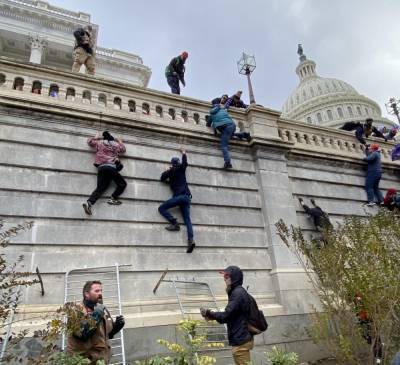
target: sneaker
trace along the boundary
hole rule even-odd
[[[180,227],[178,223],[171,223],[169,226],[165,227],[166,230],[171,231],[180,231]]]
[[[367,206],[369,207],[372,207],[376,205],[375,202],[370,202],[363,204]]]
[[[122,203],[121,201],[112,197],[106,202],[110,205],[121,205]]]
[[[251,142],[252,138],[250,134],[251,133],[246,132],[245,137],[245,139],[248,141],[246,142]]]
[[[92,211],[91,207],[93,206],[91,204],[88,200],[87,202],[82,204],[84,210],[87,215],[92,215]]]
[[[233,167],[231,163],[232,162],[226,162],[225,161],[224,166],[223,168],[226,169],[232,169]]]
[[[195,243],[194,243],[193,239],[188,239],[188,246],[186,252],[187,253],[192,253],[195,247]]]

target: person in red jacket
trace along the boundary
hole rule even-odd
[[[115,139],[108,131],[104,131],[102,137],[98,133],[94,138],[89,138],[87,143],[91,147],[96,149],[96,153],[94,166],[98,167],[97,186],[88,199],[86,203],[83,203],[83,207],[86,214],[92,215],[92,207],[108,187],[113,180],[117,186],[107,203],[111,205],[119,205],[123,203],[118,198],[123,192],[127,186],[126,182],[119,172],[122,168],[119,158],[120,155],[126,152],[126,148],[120,139]]]

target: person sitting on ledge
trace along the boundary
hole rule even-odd
[[[192,196],[187,183],[186,176],[186,170],[188,165],[186,151],[181,147],[182,158],[181,162],[178,157],[173,157],[171,160],[171,164],[161,176],[161,181],[169,184],[174,196],[161,204],[158,209],[159,213],[171,224],[165,228],[169,231],[179,231],[180,227],[177,221],[168,210],[168,209],[179,206],[182,214],[183,219],[187,229],[188,242],[187,253],[191,253],[195,247],[195,244],[193,238],[193,230],[190,215],[190,205]]]
[[[372,144],[369,149],[366,149],[366,157],[363,158],[363,161],[366,161],[368,165],[365,186],[368,202],[365,204],[368,206],[375,206],[375,198],[378,204],[382,204],[384,200],[382,193],[379,189],[379,185],[381,178],[382,174],[381,159],[380,146],[377,144]]]
[[[98,134],[94,137],[88,139],[88,145],[96,149],[96,154],[94,166],[98,168],[97,182],[97,186],[88,199],[86,203],[83,203],[83,207],[86,214],[92,215],[92,207],[108,187],[113,180],[117,186],[107,203],[111,205],[119,205],[123,203],[118,198],[123,192],[127,186],[126,182],[119,172],[123,167],[119,159],[120,155],[126,152],[126,148],[120,139],[115,139],[108,131],[104,131],[102,137]]]
[[[243,132],[235,133],[236,126],[233,120],[229,115],[227,110],[223,104],[213,106],[210,112],[210,118],[211,126],[221,134],[220,141],[220,147],[222,151],[224,160],[224,169],[228,169],[232,168],[231,160],[229,152],[229,142],[232,137],[236,137],[240,139],[246,139],[249,143],[252,139],[249,132]]]

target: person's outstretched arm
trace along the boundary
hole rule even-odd
[[[361,144],[366,145],[366,141],[363,135],[363,129],[362,127],[358,127],[355,132],[355,135],[357,139]]]
[[[186,169],[188,165],[186,151],[182,146],[180,150],[182,154],[182,163],[181,165],[183,170],[187,170]]]
[[[99,133],[95,133],[97,134],[95,136],[88,139],[87,142],[89,146],[94,148],[97,147],[98,143],[98,141],[102,139],[102,138]]]

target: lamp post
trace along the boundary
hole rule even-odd
[[[400,100],[396,100],[393,96],[392,98],[390,98],[388,103],[385,104],[387,110],[389,114],[394,115],[396,115],[398,121],[400,124],[399,108],[400,104]]]
[[[255,70],[256,66],[255,57],[253,56],[248,55],[243,52],[241,59],[237,62],[238,70],[239,74],[246,75],[247,77],[248,82],[249,94],[250,104],[255,104],[255,100],[252,86],[250,77],[251,73]]]

